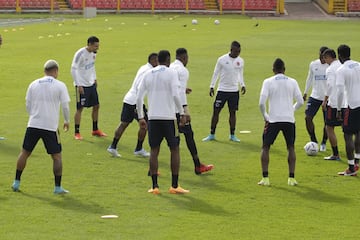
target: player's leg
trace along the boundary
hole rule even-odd
[[[144,157],[149,157],[150,155],[143,147],[143,143],[147,133],[147,129],[143,127],[139,127],[138,133],[138,137],[136,146],[133,154]],[[144,118],[147,122],[148,120],[147,110],[144,104],[143,106]],[[135,115],[135,119],[138,120],[138,117],[136,112],[134,109]]]
[[[237,138],[235,134],[236,122],[236,111],[238,110],[239,100],[239,92],[233,92],[235,93],[230,92],[232,93],[228,93],[228,99],[227,97],[229,112],[229,120],[230,132],[229,139],[232,141],[236,142],[240,142],[240,139]]]
[[[150,193],[156,194],[160,193],[159,189],[158,181],[158,157],[161,143],[164,137],[164,132],[162,124],[162,121],[150,121],[152,120],[148,121],[148,135],[149,143],[151,150],[150,149],[149,166],[149,171],[148,175],[150,175],[152,180],[152,188],[147,191]]]
[[[92,133],[93,136],[104,137],[108,136],[107,135],[107,134],[103,132],[98,128],[99,112],[100,106],[96,84],[95,84],[87,89],[88,92],[89,90],[89,96],[87,99],[86,106],[88,107],[92,107],[92,120],[93,124]]]
[[[76,111],[74,117],[74,122],[75,126],[74,128],[75,134],[74,136],[76,140],[81,140],[83,139],[81,135],[80,134],[80,129],[81,115],[83,110],[84,104],[85,106],[86,97],[84,94],[79,92],[79,88],[77,87],[75,87],[76,97]]]
[[[338,148],[337,138],[335,132],[335,126],[339,126],[343,123],[341,121],[337,120],[336,115],[337,109],[327,106],[325,117],[325,121],[327,134],[332,150],[332,155],[327,157],[324,157],[325,160],[340,160]]]
[[[323,152],[326,151],[326,144],[328,137],[326,127],[325,116],[326,112],[324,110],[322,111],[323,115],[324,122],[323,133],[322,140],[320,145],[320,149],[319,150]]]
[[[208,141],[215,140],[215,135],[216,129],[219,119],[219,115],[226,101],[225,97],[224,92],[218,91],[216,97],[216,98],[213,104],[213,111],[211,119],[211,125],[210,134],[206,137],[201,140],[203,141]]]
[[[288,168],[289,174],[288,181],[288,185],[293,186],[297,185],[298,184],[296,180],[295,179],[295,175],[296,157],[294,145],[295,143],[295,123],[281,123],[281,128],[286,142],[288,153]]]
[[[305,112],[305,116],[306,128],[312,142],[318,142],[316,136],[315,131],[315,127],[313,121],[313,119],[320,107],[322,103],[322,101],[317,100],[311,97],[308,99],[307,106]]]

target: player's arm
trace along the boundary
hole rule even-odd
[[[295,90],[294,97],[296,101],[296,103],[294,105],[294,111],[298,110],[304,103],[304,100],[301,94],[300,88],[299,87],[296,81],[295,83],[296,85]]]
[[[267,112],[266,111],[266,104],[267,96],[266,96],[262,94],[261,93],[259,101],[259,105],[260,111],[263,116],[264,121],[267,122],[269,121],[269,116]]]
[[[64,123],[63,128],[65,132],[68,131],[70,122],[70,111],[69,102],[63,102],[62,105],[62,110],[64,119]]]
[[[313,83],[313,76],[312,67],[312,63],[310,63],[309,68],[309,69],[306,82],[305,87],[305,88],[303,96],[303,100],[306,101],[307,97],[307,94],[309,90]]]
[[[214,70],[210,85],[210,89],[209,93],[210,97],[213,97],[214,95],[214,88],[216,84],[217,80],[219,77],[221,69],[220,70],[221,66],[219,60],[221,59],[218,59],[216,64]]]

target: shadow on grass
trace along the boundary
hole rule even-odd
[[[87,213],[92,212],[90,213],[99,214],[106,212],[104,208],[96,203],[86,202],[80,201],[74,198],[70,195],[69,194],[65,195],[54,195],[54,197],[49,197],[41,196],[33,194],[21,192],[18,193],[21,194],[26,197],[35,199],[48,203],[48,204],[65,210],[69,210]]]

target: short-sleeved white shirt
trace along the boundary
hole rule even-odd
[[[346,96],[348,105],[351,109],[354,109],[360,107],[360,91],[359,93],[360,85],[360,63],[356,61],[351,60],[347,60],[340,66],[336,72],[336,87],[343,86],[345,87]]]
[[[334,60],[326,70],[327,86],[326,96],[328,96],[328,101],[327,105],[331,107],[332,108],[337,108],[337,97],[336,78],[336,73],[337,69],[341,66],[341,64],[339,60]],[[344,97],[344,100],[342,104],[340,104],[341,108],[343,108],[347,107],[347,105]]]
[[[229,53],[218,58],[211,81],[210,88],[214,88],[218,79],[219,79],[219,82],[217,91],[232,92],[239,91],[239,86],[245,86],[243,75],[244,67],[244,60],[240,57],[233,58],[229,56]]]
[[[136,75],[134,79],[131,87],[124,97],[123,102],[132,105],[136,105],[136,99],[138,88],[145,74],[148,70],[153,68],[153,66],[149,63],[147,63],[139,68]]]
[[[169,67],[175,69],[178,74],[178,77],[180,85],[179,93],[182,106],[187,105],[187,101],[186,90],[187,84],[189,77],[189,72],[188,70],[180,60],[176,59]]]
[[[313,61],[309,64],[309,69],[305,87],[304,94],[307,94],[310,88],[312,87],[312,91],[310,97],[311,97],[318,100],[324,100],[326,91],[326,69],[330,66],[326,63],[322,64],[320,60],[318,59]]]
[[[26,104],[29,115],[28,127],[36,128],[41,129],[52,131],[58,130],[60,105],[64,103],[70,102],[70,99],[66,85],[62,82],[50,76],[46,76],[32,82],[29,86],[27,90],[26,97]]]
[[[74,81],[74,85],[76,86],[80,86],[87,87],[91,86],[95,83],[96,77],[95,62],[96,58],[96,54],[87,50],[85,46],[76,52],[73,59],[71,69],[71,73]]]
[[[269,123],[280,122],[289,122],[294,123],[295,121],[293,103],[294,105],[294,99],[298,101],[298,102],[302,101],[302,95],[300,89],[296,80],[287,76],[283,74],[277,74],[273,76],[264,80],[260,94],[260,96],[264,96],[268,100],[269,110]]]

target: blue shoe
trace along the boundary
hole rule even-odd
[[[240,138],[239,140],[235,135],[230,135],[229,138],[230,141],[239,142],[240,142]]]
[[[215,140],[215,134],[209,134],[208,136],[202,139],[202,141],[210,141]]]
[[[14,181],[11,188],[12,188],[14,192],[17,192],[21,190],[19,190],[20,184],[20,180],[14,180]]]
[[[69,191],[64,189],[60,186],[56,186],[54,190],[54,194],[65,194],[69,193]]]

